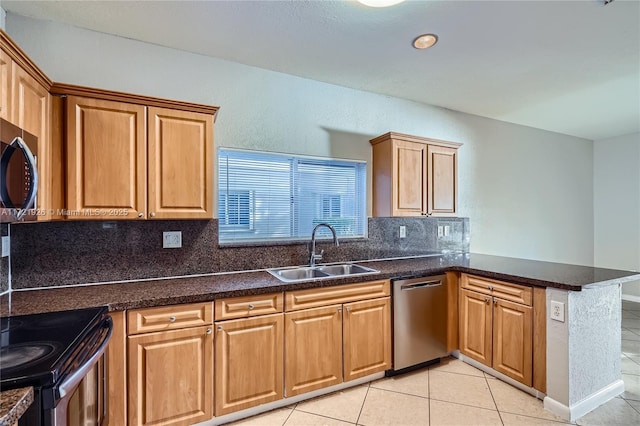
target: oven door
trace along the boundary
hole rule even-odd
[[[100,425],[106,410],[105,383],[105,364],[103,360],[103,356],[107,348],[112,332],[112,322],[110,317],[106,317],[100,329],[96,331],[79,354],[81,358],[78,362],[78,368],[68,376],[57,386],[56,395],[57,402],[51,413],[51,425],[56,426],[67,426],[93,424]]]
[[[37,155],[37,138],[8,122],[0,119],[0,222],[32,221],[37,219],[37,212],[36,197],[38,185]]]

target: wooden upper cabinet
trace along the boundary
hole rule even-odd
[[[179,219],[212,219],[213,203],[213,120],[212,115],[170,109],[150,107],[148,111],[149,120],[148,139],[148,200],[149,216],[161,219],[168,218]]]
[[[144,106],[119,102],[71,96],[67,97],[67,208],[71,219],[132,219],[146,216],[146,115]]]
[[[0,50],[0,118],[10,121],[11,119],[10,109],[11,99],[11,75],[12,61],[8,54],[4,50]]]
[[[455,214],[457,210],[457,149],[440,146],[429,145],[427,149],[427,169],[429,173],[427,177],[427,212],[434,215],[438,214],[449,215]]]
[[[462,144],[390,132],[370,141],[373,146],[373,216],[448,216],[455,215],[457,211],[457,149]]]

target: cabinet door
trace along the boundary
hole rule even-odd
[[[50,197],[50,138],[51,134],[50,125],[50,95],[46,88],[42,86],[16,63],[12,61],[11,80],[12,78],[11,110],[12,122],[19,127],[37,137],[38,141],[37,159],[39,176],[37,202],[37,207],[47,214],[38,215],[38,219],[49,219]]]
[[[344,362],[344,382],[389,369],[391,365],[390,297],[378,299],[345,304],[343,308],[343,340]]]
[[[11,74],[12,60],[4,51],[0,50],[0,117],[8,121],[13,120],[10,112],[11,92]]]
[[[213,415],[213,335],[210,327],[204,327],[146,334],[129,337],[128,346],[129,381],[129,405],[128,409],[129,425],[187,425],[210,419]]]
[[[146,130],[145,107],[125,103],[70,96],[67,99],[67,205],[70,219],[133,219],[146,216]]]
[[[394,141],[393,186],[393,216],[418,216],[423,215],[426,211],[426,153],[427,145],[419,143],[404,141]]]
[[[159,219],[213,219],[213,116],[205,114],[150,107],[149,111],[148,174],[149,217]]]
[[[342,383],[342,305],[334,305],[328,307],[304,310],[285,314],[285,390],[286,396],[292,396],[333,385]]]
[[[427,213],[435,215],[451,215],[457,212],[457,149],[439,146],[429,145],[427,149],[427,168],[428,172],[427,183]]]
[[[493,319],[494,323],[493,338],[493,368],[498,371],[528,386],[532,386],[532,308],[518,304],[494,298],[494,310]]]
[[[215,350],[215,372],[216,406],[215,415],[218,416],[283,398],[283,314],[273,314],[247,319],[225,321],[216,323]]]
[[[460,341],[460,352],[486,365],[491,366],[492,356],[492,314],[491,297],[470,291],[462,289],[460,291],[460,312],[459,323],[460,331],[459,335]]]

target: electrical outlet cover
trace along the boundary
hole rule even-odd
[[[181,248],[182,246],[181,235],[181,231],[170,231],[168,232],[163,232],[163,248]]]
[[[556,321],[563,322],[565,321],[565,315],[564,302],[552,301],[551,302],[550,318]]]

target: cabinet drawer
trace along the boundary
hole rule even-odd
[[[244,296],[224,299],[215,300],[215,321],[240,318],[252,316],[270,314],[282,312],[283,308],[283,293],[272,293],[272,294]]]
[[[530,287],[475,276],[466,274],[462,274],[461,279],[461,288],[492,296],[506,300],[526,305],[531,306],[532,302],[532,295],[533,289]]]
[[[132,310],[127,312],[128,330],[129,335],[199,326],[213,324],[213,303],[204,303],[175,305]]]
[[[285,293],[285,309],[287,312],[292,311],[329,305],[383,297],[390,295],[390,284],[388,279],[368,282],[323,288],[292,291]]]

